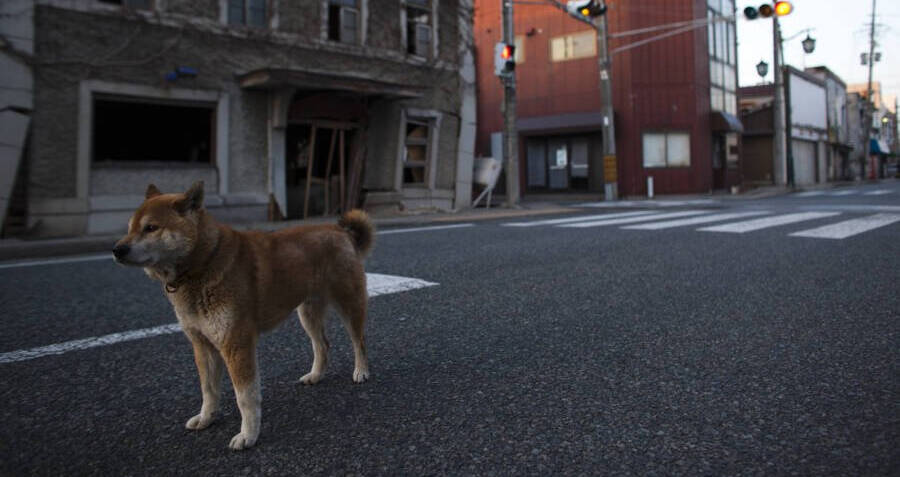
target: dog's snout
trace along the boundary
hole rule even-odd
[[[114,247],[112,251],[116,259],[121,259],[127,255],[130,251],[130,246],[126,244],[119,244]]]

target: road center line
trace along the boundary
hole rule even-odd
[[[181,332],[181,326],[177,323],[173,323],[156,327],[133,330],[74,340],[33,348],[8,352],[0,354],[0,364],[23,361],[103,346]],[[407,291],[427,287],[435,286],[439,284],[415,278],[371,273],[367,273],[367,285],[368,297],[372,297]]]

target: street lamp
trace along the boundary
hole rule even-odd
[[[815,49],[816,40],[810,37],[808,32],[806,38],[802,42],[802,46],[806,54],[812,53]]]
[[[760,62],[756,64],[756,69],[760,77],[764,79],[768,72],[768,63],[767,63],[763,60],[760,61]]]

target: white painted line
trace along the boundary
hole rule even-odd
[[[857,190],[841,190],[843,191],[838,191],[830,193],[829,195],[832,196],[845,196],[858,194],[860,192]]]
[[[30,360],[46,356],[58,355],[71,352],[163,335],[181,332],[180,324],[174,323],[155,327],[128,331],[110,334],[97,337],[91,337],[23,350],[0,353],[0,364]],[[391,294],[437,285],[439,284],[414,278],[371,273],[367,273],[367,291],[369,297]]]
[[[472,223],[466,223],[462,224],[458,224],[435,226],[421,227],[401,229],[394,229],[382,230],[375,232],[379,235],[382,235],[413,232],[427,231],[451,229],[471,227],[475,225]]]
[[[583,203],[572,205],[572,207],[581,208],[610,208],[633,207],[675,207],[689,205],[706,205],[717,204],[718,201],[711,199],[693,199],[691,200],[665,200],[611,201]]]
[[[864,212],[900,212],[900,206],[874,205],[824,205],[820,206],[806,206],[801,208],[808,210],[837,210],[841,211]]]
[[[900,221],[900,214],[877,214],[871,216],[848,220],[833,224],[817,228],[802,231],[790,234],[790,236],[814,238],[833,239],[843,239]]]
[[[15,268],[46,265],[50,265],[81,262],[105,260],[112,260],[113,258],[111,251],[99,254],[44,259],[22,260],[0,264],[0,269]]]
[[[623,224],[655,220],[672,219],[682,217],[705,214],[709,211],[694,210],[686,211],[666,213],[660,213],[635,217],[617,219],[593,221],[589,222],[582,222],[558,225],[558,227],[583,228]]]
[[[629,212],[608,214],[590,215],[557,219],[541,220],[530,222],[525,222],[505,223],[500,225],[515,227],[525,227],[549,225],[554,225],[573,222],[596,220],[604,218],[611,218],[630,217],[654,213],[651,211],[637,211],[635,212]]]
[[[839,215],[841,212],[806,212],[804,213],[795,213],[776,216],[710,227],[697,229],[700,231],[719,232],[736,233],[744,233],[761,229],[794,223],[804,221],[817,219]]]
[[[882,189],[880,190],[876,190],[864,193],[864,195],[869,196],[874,196],[890,194],[893,191],[889,190]]]
[[[804,192],[795,194],[795,197],[811,197],[824,195],[826,193],[823,191],[807,191],[809,192]]]
[[[768,211],[750,211],[746,212],[726,213],[694,217],[683,219],[649,223],[622,227],[625,229],[648,230],[656,230],[691,225],[735,219],[766,214],[771,213]]]

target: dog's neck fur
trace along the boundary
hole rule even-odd
[[[204,209],[196,210],[198,224],[197,229],[197,235],[194,239],[195,246],[188,255],[174,263],[168,264],[161,264],[146,268],[147,274],[163,283],[169,291],[173,291],[189,279],[196,279],[201,278],[219,250],[223,234],[218,225],[212,217],[208,215]]]

